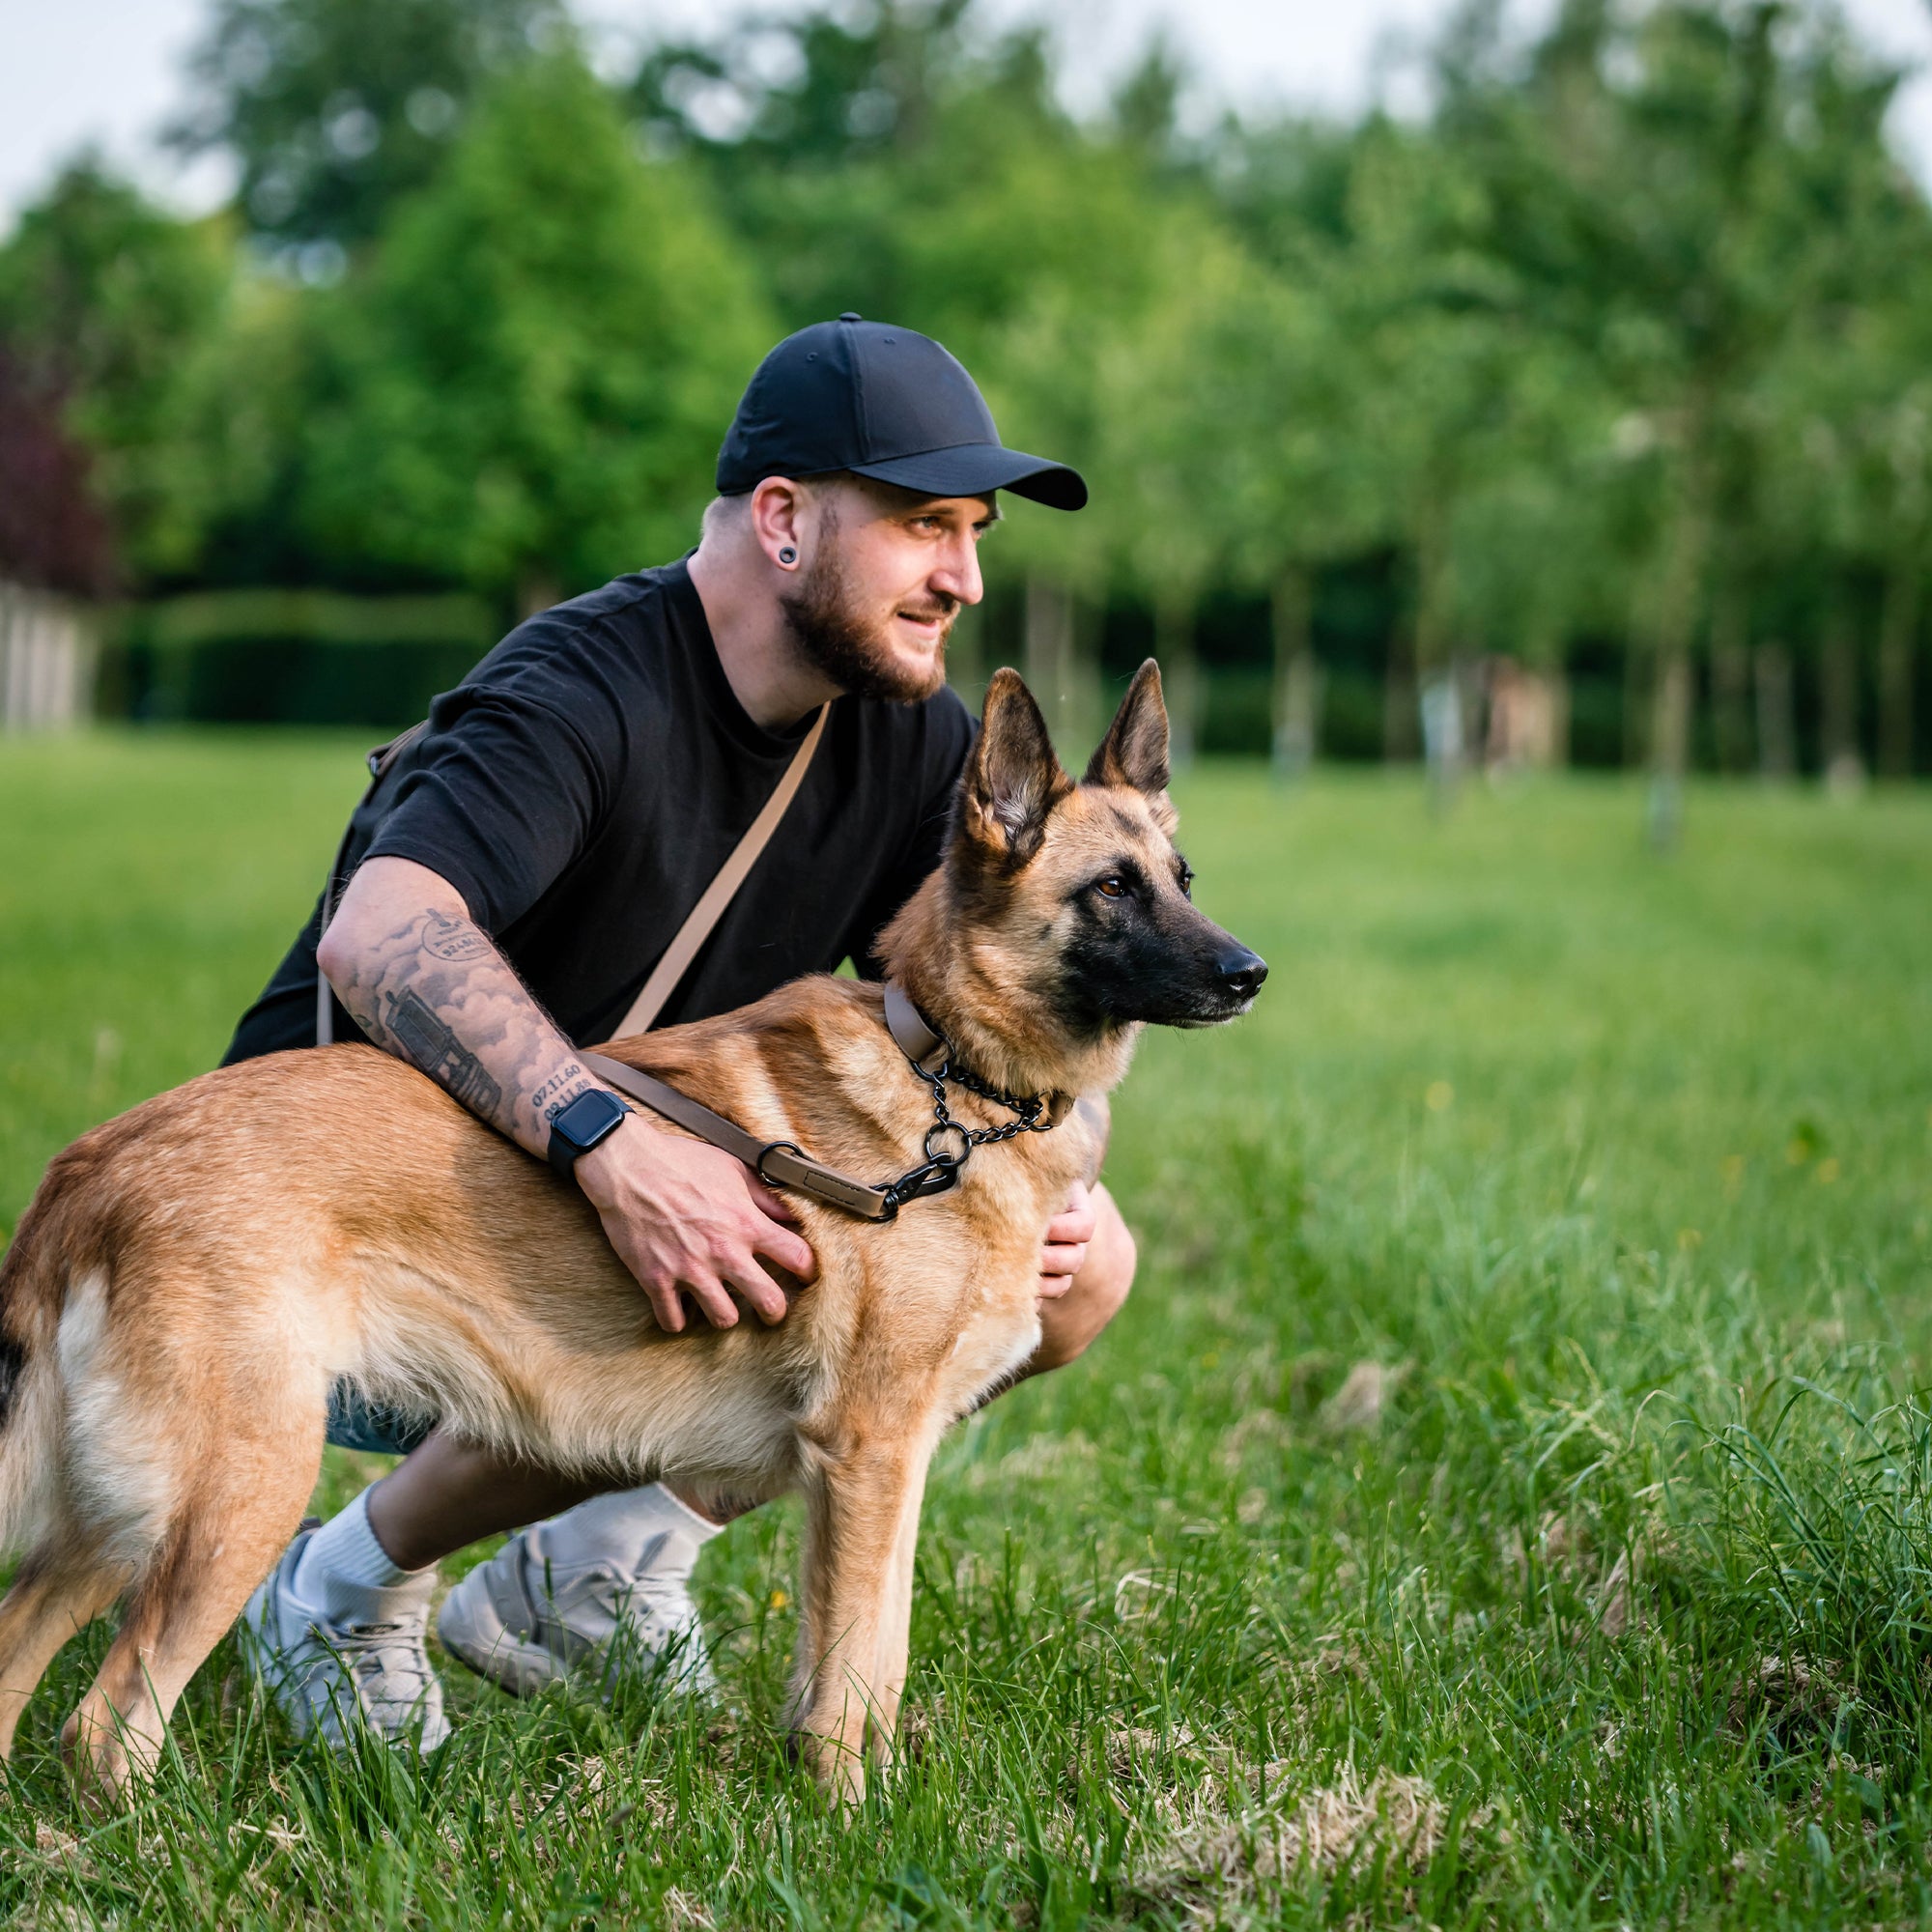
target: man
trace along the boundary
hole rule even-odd
[[[937,861],[973,723],[943,678],[946,639],[958,610],[982,595],[977,550],[1003,488],[1067,510],[1085,503],[1085,483],[1066,468],[1006,449],[968,372],[928,338],[845,315],[779,344],[753,378],[724,445],[697,550],[528,620],[432,706],[427,729],[377,786],[352,824],[347,889],[325,933],[319,912],[239,1029],[228,1059],[315,1042],[318,968],[333,990],[336,1037],[363,1037],[421,1067],[485,1122],[574,1177],[664,1327],[783,1319],[785,1301],[763,1262],[810,1281],[815,1263],[782,1201],[731,1157],[610,1104],[575,1050],[611,1035],[687,913],[771,794],[826,702],[825,734],[776,834],[663,1010],[668,1024],[729,1009],[848,957],[869,973],[873,938]],[[516,1692],[620,1656],[663,1663],[672,1680],[702,1689],[710,1672],[687,1582],[701,1545],[745,1504],[664,1484],[627,1491],[506,1462],[438,1431],[434,1417],[369,1412],[345,1389],[330,1400],[330,1440],[405,1456],[398,1467],[325,1526],[301,1532],[246,1610],[290,1718],[339,1742],[345,1717],[433,1747],[448,1730],[424,1641],[437,1562],[483,1536],[531,1523],[450,1593],[438,1625],[448,1649]],[[1099,1186],[1079,1190],[1042,1235],[1040,1372],[1073,1359],[1117,1311],[1132,1283],[1133,1244]]]

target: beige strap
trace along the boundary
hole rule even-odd
[[[825,703],[768,801],[678,930],[611,1037],[619,1037],[647,1032],[773,835],[801,785],[820,741],[831,706]],[[368,755],[372,774],[371,794],[396,757],[427,728],[422,724]],[[317,1044],[332,1042],[331,987],[318,970],[317,980]],[[347,831],[325,894],[321,929],[326,929],[341,886],[350,835]]]
[[[802,782],[822,736],[830,707],[825,703],[769,800],[685,920],[611,1037],[620,1038],[647,1032],[772,837]]]

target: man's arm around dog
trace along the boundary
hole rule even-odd
[[[380,856],[357,869],[319,948],[318,963],[368,1037],[427,1072],[474,1113],[539,1158],[547,1151],[551,1119],[567,1103],[598,1084],[445,879],[410,860]],[[713,1325],[730,1327],[740,1319],[734,1293],[773,1323],[785,1314],[784,1293],[758,1261],[761,1255],[803,1281],[813,1278],[816,1263],[781,1201],[728,1153],[660,1130],[636,1114],[577,1163],[576,1173],[616,1252],[639,1282],[662,1327],[678,1332],[687,1322],[679,1290],[690,1292]]]

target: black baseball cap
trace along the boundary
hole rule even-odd
[[[721,496],[742,495],[769,476],[800,477],[836,470],[850,471],[936,497],[979,497],[1004,489],[1056,508],[1077,511],[1089,498],[1084,479],[1067,466],[1003,447],[990,411],[969,373],[940,343],[911,330],[847,314],[791,334],[769,353],[749,384],[720,452],[716,482]]]

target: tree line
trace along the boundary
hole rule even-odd
[[[1822,0],[1566,0],[1539,32],[1513,30],[1496,0],[1466,0],[1428,56],[1426,113],[1187,115],[1184,68],[1157,42],[1097,112],[1070,112],[1050,31],[991,26],[970,0],[895,0],[746,19],[697,41],[657,40],[618,71],[590,56],[558,0],[214,0],[173,142],[233,156],[235,204],[203,220],[177,219],[92,156],[68,164],[0,246],[0,576],[104,598],[236,586],[481,593],[506,617],[689,547],[723,427],[755,360],[783,330],[851,308],[935,334],[975,369],[1009,440],[1081,465],[1095,490],[1081,517],[1016,514],[998,534],[1004,588],[961,651],[1026,655],[1064,705],[1149,644],[1167,664],[1182,733],[1215,729],[1196,663],[1254,694],[1260,732],[1291,765],[1316,745],[1402,755],[1500,659],[1567,687],[1579,751],[1652,764],[1662,835],[1689,766],[1915,770],[1932,746],[1922,665],[1932,398],[1932,220],[1883,123],[1899,79]]]

